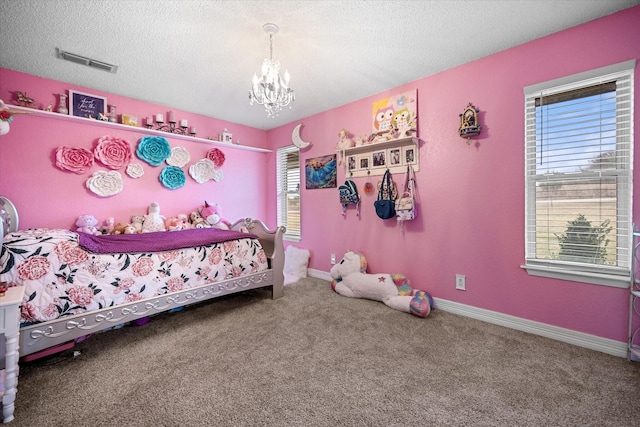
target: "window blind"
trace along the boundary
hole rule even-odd
[[[281,147],[277,151],[277,219],[278,225],[285,226],[286,230],[284,237],[289,240],[299,240],[301,235],[300,194],[300,159],[299,150],[296,146]]]
[[[593,272],[618,275],[629,275],[632,229],[631,206],[632,189],[633,111],[633,67],[629,62],[548,83],[545,88],[539,85],[525,89],[525,169],[526,191],[526,261],[528,265],[560,266],[582,272]]]

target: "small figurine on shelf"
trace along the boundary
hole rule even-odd
[[[116,105],[110,105],[109,108],[108,121],[113,123],[117,123]]]
[[[52,112],[53,108],[53,103],[49,103],[45,109],[43,109],[45,110],[43,111]]]
[[[27,96],[25,92],[20,91],[16,91],[15,94],[16,94],[17,104],[22,106],[31,108],[35,108],[35,101],[34,99]]]
[[[63,114],[68,114],[69,112],[67,108],[67,95],[65,94],[60,94],[59,97],[59,102],[57,110],[58,113]]]
[[[338,134],[339,138],[337,145],[337,149],[339,153],[339,159],[338,164],[341,165],[345,157],[344,150],[350,148],[354,147],[355,145],[354,141],[350,138],[349,133],[346,129],[341,129]]]

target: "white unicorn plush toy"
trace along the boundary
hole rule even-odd
[[[374,274],[366,274],[367,262],[363,254],[352,251],[348,251],[340,262],[331,268],[330,273],[333,280],[331,284],[333,290],[339,294],[347,297],[364,298],[379,301],[392,308],[412,314],[418,317],[425,318],[430,314],[433,303],[431,296],[425,291],[415,290],[411,287],[408,278],[402,274],[388,274],[384,273]]]

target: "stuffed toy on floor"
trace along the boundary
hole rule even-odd
[[[408,278],[402,274],[388,274],[384,273],[372,274],[366,274],[367,262],[363,254],[352,251],[348,251],[340,262],[331,268],[330,275],[334,279],[331,284],[334,291],[343,296],[358,298],[364,298],[379,301],[394,309],[410,313],[418,317],[425,318],[430,314],[433,303],[431,296],[425,291],[415,290],[411,287]]]

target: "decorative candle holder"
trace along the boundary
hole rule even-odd
[[[174,117],[173,112],[169,112],[168,119],[167,123],[164,122],[164,118],[162,114],[157,114],[155,117],[156,130],[158,130],[170,133],[195,136],[195,129],[192,125],[191,129],[187,124],[187,120],[185,119],[181,120],[179,125],[176,126],[177,123]],[[150,118],[146,118],[146,128],[152,128],[154,120]]]

